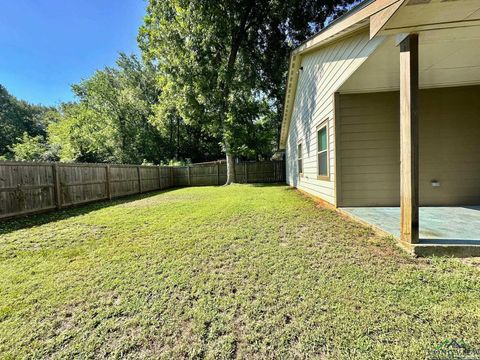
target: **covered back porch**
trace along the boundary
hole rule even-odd
[[[435,255],[458,256],[480,256],[480,206],[440,206],[436,207],[419,207],[419,240],[412,249],[415,254],[421,256]],[[352,217],[390,235],[400,238],[400,207],[344,207],[341,211]]]
[[[432,255],[480,256],[480,65],[480,26],[463,27],[412,32],[387,36],[383,43],[343,85],[336,96],[336,116],[337,206],[350,215],[397,237],[403,246],[419,255]]]

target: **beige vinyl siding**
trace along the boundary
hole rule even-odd
[[[340,95],[339,133],[339,152],[341,172],[341,190],[339,202],[339,206],[365,206],[372,205],[391,206],[398,205],[400,180],[399,169],[400,148],[399,135],[399,92],[389,92],[387,93],[375,93],[356,95]]]
[[[480,203],[480,101],[480,86],[420,90],[419,130],[419,145],[420,205],[467,205]],[[398,206],[400,186],[399,141],[399,93],[396,92],[340,95],[340,122],[339,147],[341,182],[340,206]],[[431,180],[438,180],[441,186],[435,189],[431,184]]]
[[[365,60],[384,39],[380,37],[370,40],[367,29],[312,53],[305,55],[302,59],[301,65],[303,69],[299,76],[286,149],[287,183],[331,203],[335,205],[335,190],[334,185],[335,167],[334,94],[342,84]],[[328,121],[329,149],[329,180],[317,180],[317,127],[326,120]],[[297,144],[301,141],[303,145],[303,177],[298,177],[297,162]]]

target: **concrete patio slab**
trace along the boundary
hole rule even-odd
[[[480,206],[465,206],[463,207],[421,207],[419,216],[420,222],[420,243],[415,245],[413,251],[417,255],[432,255],[480,256]],[[346,213],[361,221],[372,225],[398,238],[400,237],[400,211],[399,207],[357,207],[353,208],[342,208],[341,210]]]

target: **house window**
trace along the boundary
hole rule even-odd
[[[328,121],[327,121],[317,129],[317,144],[318,150],[317,149],[318,172],[318,178],[324,180],[328,180],[329,173],[328,164]]]
[[[303,167],[302,150],[302,145],[303,144],[299,143],[297,149],[297,153],[298,171],[299,175],[302,176],[303,174]]]

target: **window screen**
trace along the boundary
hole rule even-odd
[[[327,124],[321,128],[317,131],[318,137],[318,155],[317,153],[318,159],[318,176],[328,176],[328,143]]]
[[[298,144],[298,150],[297,148],[298,155],[297,153],[298,159],[298,173],[301,174],[303,173],[303,169],[302,152],[302,144]]]

